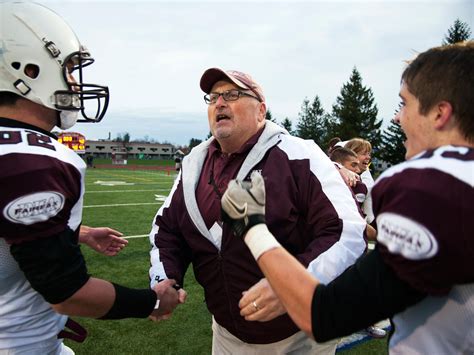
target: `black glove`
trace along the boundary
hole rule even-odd
[[[248,230],[252,227],[261,223],[265,223],[265,191],[264,180],[260,173],[254,171],[251,175],[251,182],[246,182],[238,180],[231,180],[226,191],[221,200],[223,222],[230,224],[231,228],[236,236],[244,238]]]

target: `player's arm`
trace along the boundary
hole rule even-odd
[[[372,225],[368,224],[366,226],[366,230],[365,230],[367,238],[370,241],[374,241],[374,243],[377,239],[377,232],[375,228]]]
[[[302,264],[282,247],[277,247],[275,243],[275,248],[269,250],[261,255],[257,260],[258,264],[268,281],[290,316],[300,329],[311,335],[312,333],[311,310],[313,294],[319,282],[304,268]],[[259,239],[264,233],[270,233],[264,224],[253,227],[247,234],[250,242],[254,238]],[[241,314],[245,316],[254,312],[250,303],[247,307],[241,310]]]
[[[159,298],[160,300],[160,312],[170,311],[178,302],[177,292],[171,287],[174,281],[170,280],[156,289],[131,289],[89,276],[82,253],[78,244],[78,235],[68,228],[61,234],[12,245],[10,249],[12,255],[18,263],[33,288],[43,296],[57,312],[74,316],[80,316],[107,319],[136,318],[144,318],[152,314]]]
[[[365,257],[354,266],[347,270],[327,286],[320,284],[295,258],[282,248],[264,224],[265,205],[263,177],[252,174],[252,185],[247,185],[243,182],[232,181],[222,199],[223,209],[227,215],[226,223],[230,223],[236,235],[242,237],[291,317],[300,328],[320,342],[351,333],[371,324],[377,320],[383,319],[420,300],[424,296],[399,280],[391,270],[385,266],[377,252]]]
[[[105,319],[143,318],[150,317],[158,317],[169,313],[175,308],[178,303],[178,296],[177,291],[172,287],[176,284],[174,280],[165,280],[152,289],[133,289],[118,285],[104,280],[90,277],[84,286],[63,302],[56,304],[52,304],[52,308],[58,313],[76,316]],[[157,308],[157,300],[160,300],[159,304],[159,308]]]

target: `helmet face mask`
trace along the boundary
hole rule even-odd
[[[103,118],[108,107],[109,97],[109,91],[106,86],[88,83],[84,82],[84,68],[94,63],[94,60],[69,26],[61,17],[51,10],[39,4],[30,2],[11,2],[0,2],[0,92],[7,91],[46,107],[58,111],[58,117],[67,115],[60,115],[66,111],[72,111],[67,114],[70,122],[66,125],[71,127],[71,119],[73,111],[83,117],[78,122],[98,122]],[[64,126],[60,121],[59,127]]]
[[[103,117],[107,109],[109,100],[109,92],[108,87],[100,85],[87,83],[83,83],[83,68],[94,63],[94,59],[90,55],[88,51],[82,46],[81,50],[70,54],[64,61],[62,68],[62,73],[64,81],[68,86],[68,90],[57,90],[54,94],[54,100],[56,109],[60,111],[65,110],[79,110],[83,118],[78,120],[78,122],[99,122]],[[74,80],[71,80],[71,76],[74,76]]]

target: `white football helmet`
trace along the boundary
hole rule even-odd
[[[92,64],[94,60],[69,26],[58,14],[40,4],[30,2],[14,1],[0,2],[0,91],[8,91],[39,104],[58,111],[60,119],[58,126],[64,129],[71,127],[76,121],[83,122],[99,122],[103,117],[108,106],[109,98],[109,91],[107,87],[83,82],[83,67]],[[76,120],[80,110],[83,119]],[[86,101],[88,105],[86,110]]]

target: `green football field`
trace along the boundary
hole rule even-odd
[[[149,251],[150,247],[148,236],[153,218],[170,190],[176,176],[175,172],[158,171],[136,171],[121,169],[88,169],[86,177],[86,189],[83,214],[83,224],[95,227],[106,226],[119,230],[128,238],[130,244],[116,257],[104,257],[85,247],[81,248],[86,256],[89,273],[96,277],[103,278],[126,286],[144,288],[148,286]],[[202,288],[196,283],[191,267],[186,276],[184,287],[188,293],[187,302],[177,308],[169,320],[154,323],[146,319],[131,319],[116,321],[103,321],[80,318],[74,318],[87,329],[89,334],[85,342],[81,344],[70,341],[65,342],[78,354],[211,354],[211,317],[205,305]],[[386,354],[386,339],[369,341],[338,353],[349,354]]]

